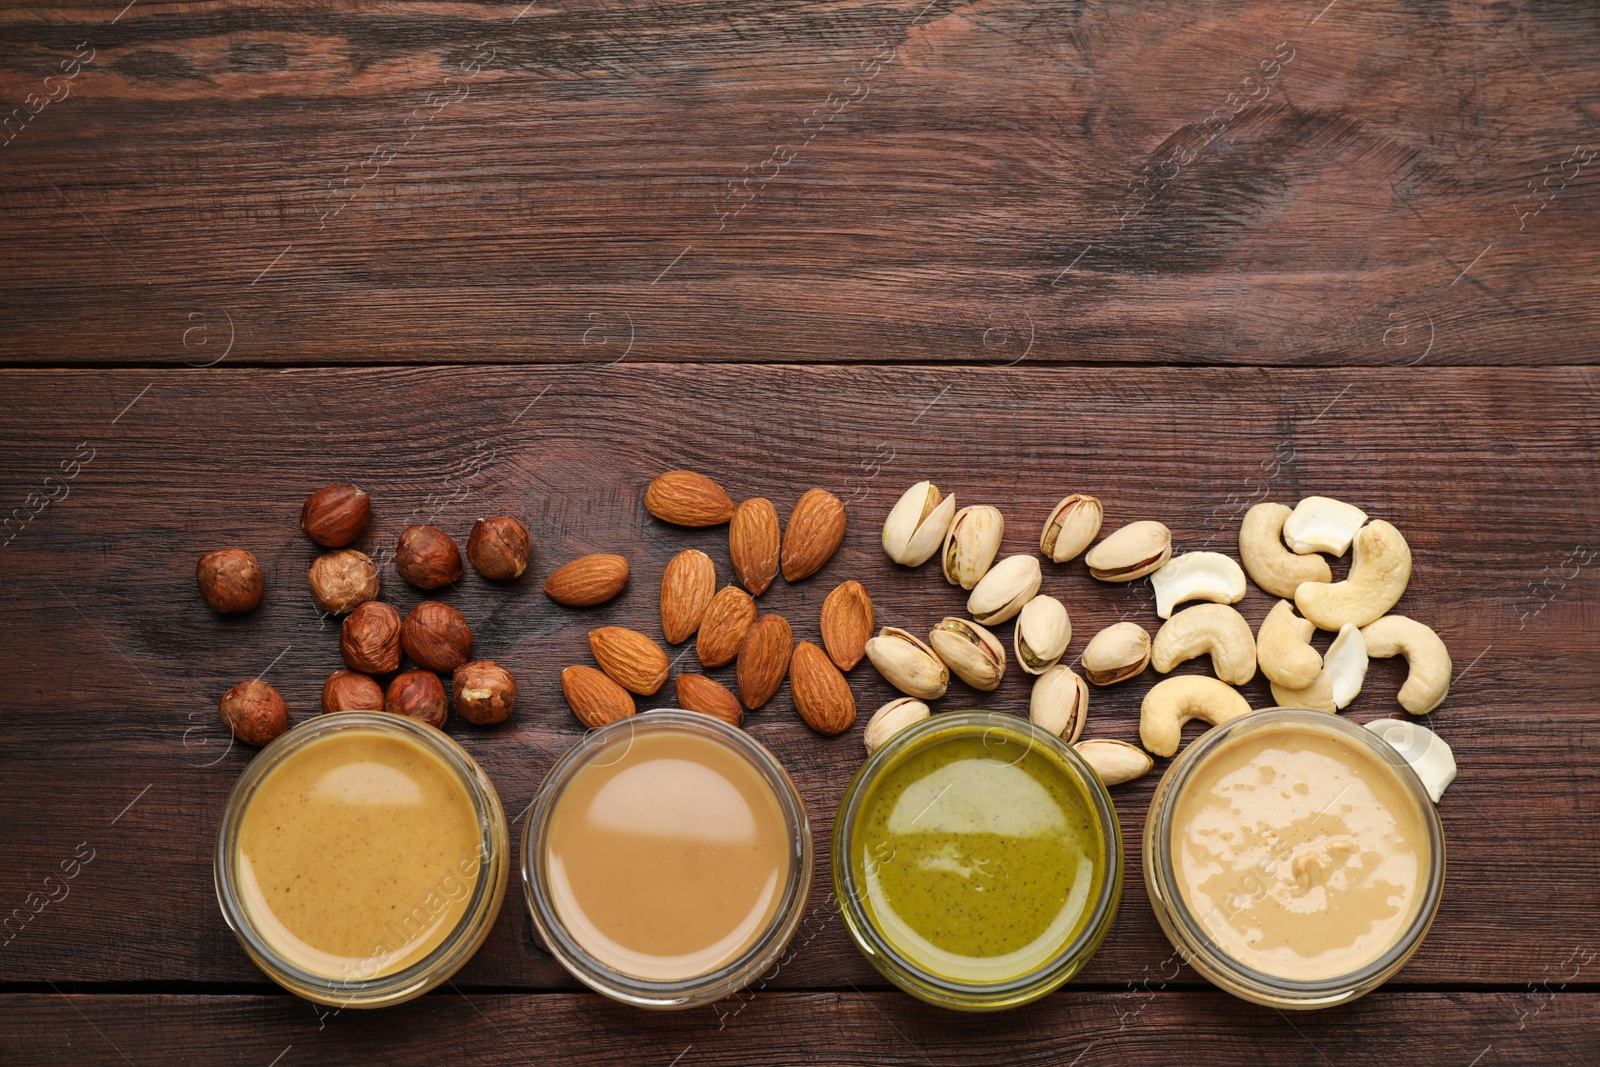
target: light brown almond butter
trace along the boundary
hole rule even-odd
[[[545,593],[560,604],[571,607],[584,607],[596,605],[611,599],[621,592],[628,580],[629,569],[627,560],[619,555],[598,553],[583,556],[569,562],[550,574],[544,585]]]
[[[732,692],[719,682],[704,675],[694,674],[678,674],[675,680],[677,703],[681,708],[706,714],[737,727],[742,724],[743,708]]]
[[[816,572],[831,558],[841,543],[846,528],[846,516],[843,504],[834,494],[822,489],[812,489],[802,496],[791,513],[783,538],[781,554],[781,568],[786,581],[798,581]]]
[[[589,631],[589,644],[596,661],[602,670],[625,689],[640,695],[652,695],[661,689],[668,675],[669,663],[666,653],[653,639],[637,631],[615,626],[608,626]]]
[[[790,681],[796,707],[803,720],[813,729],[822,734],[830,736],[842,733],[852,725],[856,716],[854,697],[844,676],[821,648],[810,642],[802,642],[794,648],[790,670]]]
[[[674,556],[664,570],[661,584],[660,611],[664,636],[669,644],[678,644],[692,636],[699,627],[716,590],[715,565],[709,556],[697,549],[686,549]]]
[[[768,613],[759,617],[751,626],[740,648],[737,659],[736,674],[741,700],[748,709],[755,710],[768,702],[776,692],[788,671],[793,647],[792,629],[784,616]]]
[[[692,527],[712,526],[729,521],[734,512],[733,502],[726,492],[710,478],[692,471],[678,470],[662,474],[650,483],[645,496],[646,508],[657,518],[665,522]]]
[[[850,671],[864,657],[866,641],[873,636],[875,624],[873,604],[865,588],[857,581],[851,580],[838,585],[826,598],[821,609],[820,628],[823,643],[831,660],[841,671]]]
[[[752,596],[736,586],[728,585],[717,593],[706,610],[700,624],[696,647],[702,665],[709,668],[722,666],[733,661],[737,655],[748,631],[758,614],[756,604]]]
[[[781,540],[778,515],[771,501],[764,498],[752,498],[741,503],[732,516],[729,533],[730,557],[735,573],[752,595],[759,596],[769,588],[778,570]]]
[[[564,695],[575,716],[587,727],[596,728],[635,714],[635,705],[632,695],[601,671],[582,665],[573,665],[563,671],[561,681]]]

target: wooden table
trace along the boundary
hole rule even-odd
[[[0,913],[0,1060],[9,1063],[321,1063],[1382,1064],[1594,1063],[1599,1056],[1600,761],[1596,313],[1600,28],[1588,3],[1150,2],[513,4],[112,3],[7,6],[0,16],[5,145],[0,151],[0,480],[11,519],[0,559]],[[1007,514],[1006,551],[1031,551],[1047,508],[1071,490],[1104,498],[1108,524],[1160,518],[1184,548],[1232,550],[1248,505],[1321,493],[1351,500],[1407,533],[1417,566],[1401,610],[1436,626],[1456,658],[1451,697],[1429,721],[1454,748],[1462,774],[1440,806],[1450,847],[1448,890],[1430,938],[1395,981],[1351,1007],[1292,1016],[1235,1001],[1177,965],[1150,912],[1136,850],[1155,776],[1115,791],[1129,848],[1127,888],[1112,936],[1074,984],[1028,1008],[989,1017],[945,1014],[888,988],[851,945],[826,894],[827,837],[842,788],[861,757],[860,722],[892,693],[867,665],[850,675],[862,718],[845,737],[813,735],[783,692],[747,724],[790,767],[810,806],[820,854],[812,907],[791,958],[747,995],[685,1014],[643,1014],[583,992],[542,949],[514,889],[489,942],[447,987],[393,1011],[327,1013],[268,984],[223,925],[212,891],[210,852],[223,797],[252,754],[219,727],[217,696],[263,673],[304,721],[340,654],[302,583],[314,549],[295,528],[303,496],[334,480],[361,483],[377,503],[362,547],[386,550],[404,525],[429,520],[461,538],[479,514],[523,516],[538,544],[530,575],[508,589],[468,575],[447,596],[522,685],[516,718],[502,729],[449,725],[520,813],[551,763],[582,734],[557,685],[599,623],[659,631],[655,586],[670,554],[695,545],[729,575],[725,530],[670,529],[642,509],[647,480],[679,466],[788,507],[814,485],[849,502],[846,545],[818,576],[761,598],[813,640],[821,598],[847,577],[868,585],[882,622],[923,630],[964,602],[933,570],[896,568],[880,552],[876,529],[901,489],[922,478]],[[269,571],[266,603],[242,618],[212,615],[193,587],[197,555],[228,544],[251,548]],[[1154,628],[1146,584],[1102,586],[1077,565],[1047,567],[1046,588],[1072,605],[1075,656],[1091,633],[1128,612]],[[538,589],[551,568],[591,549],[626,554],[635,578],[623,599],[590,612],[557,608]],[[1094,694],[1088,735],[1134,739],[1147,676]],[[1404,664],[1380,661],[1348,717],[1390,715]],[[1026,711],[1027,686],[1015,671],[992,697],[955,686],[943,705]],[[404,610],[423,597],[385,567],[384,596]],[[1270,603],[1254,589],[1241,607],[1255,623]]]

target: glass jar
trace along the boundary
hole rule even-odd
[[[286,732],[257,753],[233,787],[223,812],[214,855],[215,888],[223,916],[252,960],[275,982],[305,999],[337,1007],[368,1008],[401,1003],[428,991],[451,977],[481,946],[499,914],[509,874],[507,823],[495,788],[471,756],[441,731],[409,718],[374,710],[320,715]],[[290,957],[273,940],[291,935],[273,927],[277,920],[251,913],[249,880],[241,870],[241,834],[246,815],[267,777],[319,743],[341,735],[350,741],[362,734],[411,742],[443,769],[447,780],[458,784],[472,808],[468,826],[475,828],[477,855],[445,869],[441,892],[465,904],[453,928],[421,958],[387,974],[375,953],[339,976],[319,972]],[[375,971],[371,978],[358,972]]]
[[[1103,782],[1073,749],[1052,734],[1015,715],[996,712],[943,712],[900,732],[862,764],[843,795],[833,834],[833,879],[836,898],[852,940],[873,966],[899,988],[929,1003],[958,1010],[998,1010],[1026,1004],[1059,988],[1081,970],[1103,941],[1113,921],[1121,895],[1124,862],[1120,830],[1114,806]],[[957,895],[970,891],[977,873],[1000,874],[994,864],[1026,862],[1000,847],[994,856],[979,856],[964,836],[1006,818],[1006,810],[1027,807],[996,798],[1036,799],[1044,821],[1015,823],[1008,841],[1068,840],[1068,831],[1040,834],[1040,824],[1059,824],[1059,801],[1043,798],[1061,796],[1081,820],[1074,843],[1091,842],[1092,852],[1082,857],[1068,899],[1082,881],[1083,889],[1075,915],[1063,908],[1051,924],[1020,952],[963,957],[974,965],[965,976],[939,972],[898,947],[883,925],[895,922],[902,944],[919,946],[934,960],[939,946],[927,950],[912,922],[897,912],[879,919],[871,900],[887,900],[873,885],[898,857],[899,845],[887,851],[885,837],[870,845],[873,830],[863,826],[865,814],[876,807],[879,788],[895,788],[895,771],[918,759],[901,778],[896,798],[922,810],[908,822],[914,825],[947,796],[957,812],[930,831],[949,838],[942,845],[932,837],[918,845],[917,869],[962,872]],[[959,781],[941,779],[934,749],[949,742],[964,747],[944,750],[970,759],[982,773]],[[1029,776],[1047,775],[1053,787],[1031,786],[1005,772],[1031,754],[1041,759]],[[1024,961],[1021,973],[1003,973],[1004,961]],[[920,794],[911,795],[914,788],[932,794],[925,808]],[[886,820],[883,832],[899,832]],[[977,804],[969,809],[959,793]],[[1046,862],[1042,870],[1062,869]]]
[[[775,756],[747,733],[702,713],[661,708],[625,718],[590,732],[557,762],[541,785],[524,828],[521,865],[525,893],[531,916],[552,955],[586,986],[623,1003],[653,1009],[680,1009],[712,1003],[745,988],[773,966],[790,942],[803,917],[810,890],[814,853],[808,817],[803,799]],[[787,858],[787,872],[775,887],[773,907],[734,956],[707,972],[681,977],[641,978],[601,959],[570,931],[562,916],[560,900],[571,899],[570,889],[560,890],[552,876],[551,852],[552,819],[564,794],[583,770],[600,771],[626,760],[634,745],[643,738],[713,744],[718,758],[734,758],[754,773],[749,780],[768,792],[782,818],[781,845],[774,848]],[[642,880],[637,883],[637,892],[648,895],[657,888]]]
[[[1364,995],[1395,975],[1418,949],[1430,927],[1442,895],[1445,870],[1445,846],[1439,816],[1422,782],[1398,751],[1371,732],[1343,718],[1321,711],[1275,708],[1252,713],[1212,729],[1191,743],[1168,767],[1152,799],[1143,840],[1143,861],[1148,891],[1157,920],[1184,961],[1218,987],[1244,1000],[1284,1009],[1313,1009],[1346,1003]],[[1178,802],[1196,774],[1226,743],[1250,737],[1264,731],[1318,731],[1368,756],[1392,773],[1406,801],[1420,814],[1420,839],[1426,841],[1427,855],[1419,860],[1413,913],[1403,924],[1397,938],[1370,963],[1348,973],[1315,979],[1282,977],[1251,966],[1222,949],[1192,911],[1181,889],[1174,857]],[[1269,893],[1285,856],[1266,859],[1254,883],[1260,893]]]

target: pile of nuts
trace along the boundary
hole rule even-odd
[[[693,639],[701,667],[711,669],[733,664],[738,694],[704,673],[679,673],[674,681],[677,705],[739,726],[745,713],[768,704],[788,677],[800,717],[819,734],[834,735],[849,729],[856,717],[855,701],[844,675],[860,661],[874,622],[871,599],[859,582],[845,581],[826,597],[819,621],[820,646],[808,640],[795,644],[792,624],[781,613],[761,613],[755,600],[769,589],[780,571],[787,582],[798,582],[817,572],[835,554],[845,534],[846,518],[843,502],[825,489],[812,489],[801,496],[781,529],[775,506],[765,498],[752,498],[737,504],[713,479],[682,469],[655,478],[645,491],[645,506],[656,518],[673,525],[702,528],[728,523],[730,560],[740,585],[728,584],[719,589],[714,561],[702,551],[687,548],[670,559],[661,577],[659,609],[663,636],[669,646]],[[562,690],[575,716],[586,726],[598,727],[636,713],[634,696],[652,696],[663,688],[671,671],[667,652],[652,638],[635,630],[606,625],[590,631],[589,644],[596,666],[572,665],[562,672]],[[628,564],[620,555],[598,554],[577,558],[554,571],[544,589],[555,602],[571,607],[587,607],[607,601],[622,591],[628,579]]]
[[[314,543],[328,549],[309,566],[308,583],[313,601],[322,611],[343,616],[339,647],[347,669],[333,672],[322,688],[322,712],[387,711],[443,727],[452,703],[457,714],[474,724],[494,724],[509,718],[515,704],[516,686],[513,673],[491,660],[472,660],[473,634],[461,612],[439,601],[420,602],[403,620],[396,608],[377,599],[380,587],[377,564],[365,553],[348,547],[367,526],[371,509],[369,494],[351,485],[331,485],[310,495],[299,516],[302,531]],[[241,548],[229,548],[205,554],[196,567],[197,584],[207,604],[221,614],[252,611],[263,599],[263,574],[255,555]],[[461,553],[452,537],[433,526],[417,525],[400,532],[395,552],[395,569],[409,583],[429,591],[455,583],[462,575]],[[257,678],[238,684],[220,698],[220,717],[237,738],[253,745],[265,745],[288,729],[288,708],[278,691]],[[468,539],[467,559],[483,577],[501,582],[516,579],[526,570],[532,545],[524,524],[506,515],[478,519]],[[416,663],[416,668],[401,671],[402,653]],[[449,695],[440,674],[451,674]],[[391,674],[386,690],[376,679]]]
[[[1004,531],[1003,515],[988,505],[956,509],[954,498],[926,480],[907,489],[884,520],[884,550],[895,563],[917,568],[939,551],[946,581],[969,591],[968,619],[948,617],[934,625],[926,642],[902,628],[886,627],[866,643],[866,653],[885,680],[906,695],[881,707],[869,720],[863,739],[870,754],[898,732],[932,714],[926,702],[944,696],[951,672],[981,692],[997,689],[1006,669],[1005,644],[988,628],[1015,618],[1012,652],[1025,672],[1036,675],[1030,705],[1032,722],[1071,743],[1110,785],[1135,779],[1178,750],[1183,723],[1195,719],[1217,725],[1252,710],[1238,689],[1260,670],[1268,676],[1277,706],[1337,711],[1352,701],[1362,686],[1369,656],[1406,655],[1411,669],[1398,701],[1411,715],[1427,714],[1447,693],[1451,664],[1445,645],[1430,627],[1388,612],[1403,594],[1410,576],[1411,552],[1398,530],[1350,505],[1324,497],[1307,497],[1294,509],[1271,503],[1255,505],[1243,519],[1239,543],[1243,566],[1222,553],[1202,551],[1173,556],[1171,531],[1159,521],[1132,521],[1092,546],[1104,518],[1100,500],[1080,493],[1063,498],[1044,520],[1039,545],[1045,559],[1062,564],[1082,555],[1092,578],[1125,583],[1149,576],[1157,615],[1165,621],[1154,638],[1138,622],[1119,621],[1091,637],[1080,656],[1083,677],[1060,663],[1073,633],[1064,603],[1040,592],[1043,572],[1037,557],[1019,554],[995,561]],[[1142,700],[1139,748],[1113,739],[1079,740],[1087,716],[1089,684],[1108,687],[1134,678],[1151,665],[1164,674],[1199,656],[1209,656],[1215,677],[1184,675],[1159,681]],[[1263,590],[1282,598],[1256,632],[1234,607],[1246,594],[1246,571]],[[1336,584],[1323,553],[1341,556],[1355,546],[1348,578]],[[1325,655],[1308,642],[1315,627],[1338,633]],[[1178,604],[1202,602],[1173,614]]]

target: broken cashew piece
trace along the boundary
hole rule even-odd
[[[1143,747],[1156,756],[1169,757],[1176,753],[1180,744],[1183,724],[1195,718],[1215,726],[1250,713],[1251,709],[1243,695],[1222,681],[1202,675],[1186,675],[1166,679],[1156,684],[1145,696],[1141,706],[1140,735]]]
[[[1360,691],[1368,668],[1368,655],[1362,631],[1348,624],[1343,627],[1323,657],[1323,668],[1311,685],[1301,689],[1290,689],[1273,684],[1272,691],[1280,706],[1334,712],[1347,706]]]
[[[1142,777],[1153,768],[1154,762],[1150,755],[1134,745],[1116,739],[1091,739],[1074,744],[1074,749],[1094,770],[1106,786],[1114,786]]]
[[[1240,528],[1239,541],[1240,556],[1244,569],[1258,586],[1271,595],[1292,599],[1298,587],[1305,582],[1332,583],[1332,573],[1328,561],[1319,555],[1298,555],[1286,549],[1283,539],[1284,523],[1292,513],[1289,507],[1276,503],[1262,503],[1254,506],[1246,514]]]
[[[1398,654],[1406,657],[1409,667],[1408,677],[1398,693],[1398,702],[1408,712],[1415,715],[1427,714],[1436,708],[1447,695],[1452,672],[1452,661],[1445,645],[1436,632],[1426,625],[1401,615],[1387,615],[1363,627],[1362,631],[1369,657],[1388,658]]]
[[[1210,655],[1214,674],[1221,680],[1232,685],[1244,685],[1255,675],[1257,664],[1255,640],[1248,623],[1236,609],[1225,604],[1205,603],[1182,610],[1162,625],[1154,640],[1151,662],[1156,671],[1165,674],[1182,662],[1206,654]]]
[[[1286,690],[1302,689],[1313,684],[1323,669],[1322,656],[1310,645],[1309,640],[1315,629],[1311,622],[1296,615],[1292,604],[1286,600],[1280,600],[1261,623],[1256,638],[1257,657],[1262,671],[1273,684],[1275,695],[1278,688]]]
[[[1198,551],[1185,553],[1172,558],[1149,576],[1156,599],[1157,613],[1163,619],[1170,619],[1175,605],[1192,600],[1202,600],[1225,604],[1236,603],[1244,597],[1246,590],[1245,575],[1237,562],[1219,552]]]
[[[1354,506],[1328,497],[1312,496],[1301,500],[1286,520],[1282,531],[1284,541],[1293,552],[1301,554],[1325,552],[1342,557],[1349,548],[1353,538],[1367,521],[1367,514]]]
[[[1336,631],[1346,624],[1364,626],[1383,616],[1402,596],[1409,582],[1412,560],[1410,548],[1399,530],[1385,521],[1376,520],[1367,524],[1354,536],[1352,561],[1347,579],[1336,583],[1304,583],[1296,590],[1295,601],[1301,613],[1320,629]]]
[[[1436,805],[1446,789],[1456,779],[1457,767],[1450,746],[1429,729],[1409,720],[1379,719],[1366,724],[1366,728],[1393,746],[1417,774]]]

